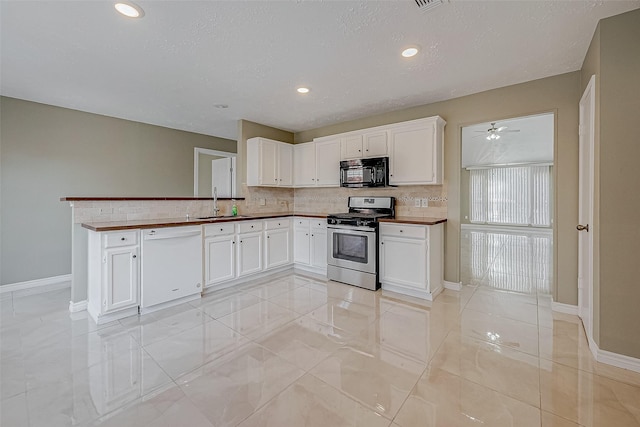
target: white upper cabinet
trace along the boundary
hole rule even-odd
[[[295,187],[304,187],[315,186],[316,174],[316,151],[314,142],[308,142],[310,143],[296,144],[293,148],[293,183]]]
[[[341,144],[341,159],[346,160],[362,158],[363,156],[363,137],[360,133],[359,134],[346,136],[342,139]]]
[[[347,135],[342,138],[341,147],[341,160],[347,160],[374,157],[387,157],[387,144],[388,134],[386,130],[381,130],[370,132],[364,130],[356,133]]]
[[[316,186],[323,187],[338,187],[340,184],[340,168],[341,146],[340,138],[335,138],[315,143],[316,155]]]
[[[293,146],[290,144],[259,137],[247,139],[247,186],[293,186]]]
[[[389,171],[389,182],[393,185],[443,184],[443,133],[445,122],[439,116],[398,124],[389,129],[389,156],[390,160]]]

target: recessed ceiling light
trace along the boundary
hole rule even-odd
[[[401,54],[402,56],[407,58],[415,56],[418,53],[419,49],[418,47],[414,46],[410,47],[409,47],[403,50]]]
[[[123,15],[132,18],[139,18],[144,16],[144,12],[141,7],[131,2],[117,2],[114,6],[117,11]]]
[[[297,87],[297,92],[302,93],[300,94],[305,94],[309,92],[310,90],[309,88],[305,87],[299,87],[298,89]]]

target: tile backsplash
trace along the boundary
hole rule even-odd
[[[348,196],[396,196],[396,215],[418,217],[447,217],[447,196],[446,185],[439,186],[406,186],[375,189],[321,188],[297,188],[243,187],[244,200],[236,200],[239,214],[282,213],[297,213],[326,214],[346,211]],[[211,216],[213,211],[213,200],[170,200],[134,201],[73,201],[75,223],[155,219]],[[229,200],[219,200],[220,215],[230,215],[233,201]],[[429,208],[415,207],[415,199],[429,199]]]

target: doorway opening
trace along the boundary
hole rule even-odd
[[[223,198],[230,198],[237,197],[236,178],[236,163],[237,153],[232,153],[196,147],[194,150],[194,197],[213,197],[213,189],[216,188],[218,197]]]

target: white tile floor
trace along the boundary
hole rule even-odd
[[[397,426],[640,426],[640,375],[593,362],[577,317],[551,313],[549,296],[499,291],[486,286],[466,287],[460,292],[445,291],[431,304],[293,274],[208,295],[201,300],[144,316],[136,316],[98,327],[83,312],[71,317],[68,311],[69,290],[22,296],[1,296],[0,370],[2,427],[25,426],[276,426]]]

